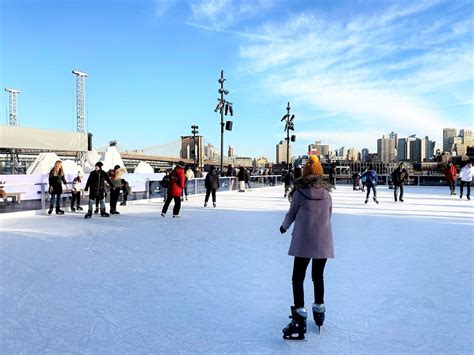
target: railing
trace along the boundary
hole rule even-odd
[[[251,176],[249,182],[245,185],[245,189],[259,188],[271,186],[275,186],[282,181],[282,177],[279,175],[270,175],[268,176]],[[153,198],[164,197],[166,188],[162,187],[161,181],[157,180],[148,180],[146,186],[147,186],[146,197],[149,201]],[[206,194],[205,182],[205,178],[196,178],[194,179],[189,179],[186,186],[187,194],[189,195]],[[218,191],[228,191],[239,190],[239,185],[240,183],[236,177],[219,177],[220,186]]]

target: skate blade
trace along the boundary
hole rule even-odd
[[[299,341],[306,341],[305,337],[304,335],[300,336],[292,337],[294,336],[285,336],[284,334],[283,338],[284,340]]]

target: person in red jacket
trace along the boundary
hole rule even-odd
[[[453,165],[450,161],[444,170],[443,169],[443,174],[444,174],[447,180],[448,185],[450,189],[451,195],[456,195],[455,189],[457,176],[457,171],[454,165]]]
[[[181,204],[181,197],[185,182],[185,178],[184,163],[180,161],[173,170],[170,175],[168,187],[167,198],[163,207],[161,215],[164,218],[172,199],[174,201],[173,214],[173,218],[179,217],[179,215]]]

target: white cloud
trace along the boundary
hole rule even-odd
[[[154,0],[155,6],[155,12],[156,16],[160,17],[166,14],[169,9],[178,1],[176,0]]]
[[[454,86],[474,81],[474,68],[472,36],[465,32],[473,22],[472,17],[458,19],[455,15],[438,13],[437,18],[432,20],[429,27],[421,18],[441,1],[417,2],[407,7],[392,7],[380,13],[367,16],[361,16],[347,23],[330,21],[315,14],[296,14],[283,23],[267,23],[261,26],[260,32],[266,36],[280,39],[269,43],[251,43],[241,47],[240,54],[247,62],[246,70],[253,75],[262,74],[265,91],[307,105],[316,111],[334,115],[336,138],[349,138],[340,132],[351,131],[349,137],[366,132],[378,133],[371,137],[372,141],[385,133],[398,130],[401,135],[415,133],[420,136],[429,135],[439,140],[444,126],[456,126],[455,117],[445,117],[447,110],[439,111],[439,103],[431,101],[431,97],[445,93],[455,101],[456,96],[448,91]],[[346,122],[349,117],[354,124],[343,126],[337,122]]]
[[[261,14],[273,7],[275,0],[201,0],[191,3],[192,20],[189,22],[209,28],[218,29],[226,29],[239,22]]]

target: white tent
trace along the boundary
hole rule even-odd
[[[49,152],[47,153],[40,153],[36,159],[31,166],[27,169],[27,174],[48,174],[54,166],[54,165],[57,160],[60,160],[56,153]],[[82,167],[78,165],[72,160],[62,160],[63,170],[66,175],[77,175],[78,172],[83,175],[84,171]]]
[[[93,151],[88,151],[86,154],[86,159],[84,167],[84,171],[85,173],[89,173],[95,169],[95,164],[102,159],[101,158],[100,154],[95,150],[91,150]]]
[[[149,164],[145,162],[141,161],[138,165],[134,170],[134,173],[154,173],[154,171],[153,167]]]
[[[72,175],[76,176],[78,173],[82,176],[84,175],[84,171],[82,167],[77,164],[74,161],[70,160],[66,160],[62,161],[63,170],[66,175]]]
[[[57,160],[60,160],[58,156],[54,153],[50,152],[52,153],[40,153],[37,157],[35,161],[33,163],[28,169],[26,173],[29,174],[44,174],[49,173],[52,168],[53,168],[54,164]]]
[[[102,170],[106,171],[113,168],[115,165],[119,165],[120,167],[124,167],[124,164],[121,158],[120,154],[117,149],[116,146],[109,146],[106,151],[107,152],[103,153],[100,160],[103,164]]]

